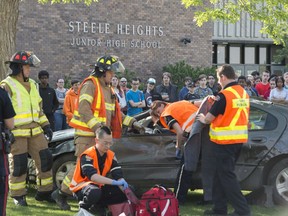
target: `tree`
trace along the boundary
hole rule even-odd
[[[243,13],[247,13],[250,17],[252,21],[253,20],[261,22],[263,27],[260,31],[262,33],[268,34],[270,38],[272,38],[275,44],[281,44],[284,46],[286,45],[285,40],[288,32],[288,4],[287,0],[210,0],[211,5],[208,5],[206,0],[181,0],[185,7],[188,8],[192,6],[196,7],[197,11],[195,13],[194,20],[198,26],[202,26],[204,22],[219,20],[223,20],[232,23],[239,21]]]
[[[0,80],[4,79],[7,75],[8,70],[8,66],[5,62],[9,56],[11,56],[15,51],[16,33],[16,29],[19,13],[19,6],[20,0],[0,0],[0,37],[1,41],[0,46]],[[77,3],[84,2],[87,6],[94,2],[98,2],[98,0],[38,0],[38,2],[43,4],[50,3],[52,4],[57,3]]]

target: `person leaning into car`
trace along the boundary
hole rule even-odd
[[[95,144],[95,131],[103,125],[110,127],[112,131],[113,138],[120,138],[122,131],[122,124],[143,131],[144,127],[136,121],[134,117],[125,116],[121,111],[120,105],[118,103],[115,93],[110,85],[111,79],[114,76],[116,72],[124,72],[125,69],[121,62],[114,56],[106,55],[108,56],[103,56],[97,59],[94,69],[90,76],[85,79],[79,87],[78,102],[75,107],[74,114],[69,124],[71,127],[75,128],[75,156],[79,157],[85,150]],[[61,185],[60,189],[53,192],[52,196],[60,208],[64,210],[69,210],[70,206],[67,202],[67,195],[73,195],[69,189],[69,187],[74,171],[73,167],[65,177]]]
[[[151,115],[153,119],[159,120],[162,126],[167,129],[177,134],[176,149],[176,158],[181,160],[181,152],[180,150],[182,145],[188,137],[197,112],[198,108],[192,101],[192,103],[185,100],[172,103],[168,103],[163,101],[153,101],[151,108]]]
[[[204,211],[204,215],[227,215],[227,201],[229,201],[235,210],[234,215],[250,215],[250,210],[246,200],[241,191],[240,186],[234,171],[236,161],[240,153],[243,143],[247,142],[248,138],[248,124],[250,103],[249,100],[249,96],[241,86],[237,84],[235,70],[229,65],[223,65],[217,69],[217,75],[219,82],[223,89],[216,97],[215,101],[208,113],[206,115],[202,114],[197,115],[196,119],[205,124],[210,124],[210,139],[213,144],[212,150],[215,161],[211,166],[215,166],[215,172],[213,188],[213,201],[214,205],[213,209]]]
[[[92,209],[97,209],[100,216],[105,212],[104,206],[111,204],[121,203],[127,200],[126,196],[118,186],[122,186],[124,191],[128,186],[128,184],[123,177],[123,174],[121,168],[118,164],[115,153],[109,149],[113,144],[112,132],[107,126],[103,126],[96,130],[96,144],[93,146],[87,149],[81,154],[80,158],[77,162],[75,171],[70,185],[70,189],[78,199],[80,208],[83,208],[88,211]],[[106,177],[107,173],[111,173],[113,179]]]
[[[39,65],[40,61],[33,53],[25,51],[18,51],[11,57],[10,61],[6,61],[5,63],[9,63],[9,66],[12,72],[7,78],[1,81],[1,85],[8,93],[10,95],[13,107],[16,113],[14,120],[14,129],[11,131],[15,137],[15,141],[11,147],[11,154],[8,156],[11,162],[10,171],[11,171],[9,184],[10,188],[10,194],[15,204],[21,206],[27,206],[26,198],[25,197],[27,193],[26,188],[27,162],[28,154],[35,160],[35,164],[37,168],[37,192],[34,198],[38,201],[42,201],[55,202],[50,196],[53,190],[52,167],[52,155],[48,148],[48,143],[46,136],[51,140],[53,135],[49,122],[42,110],[42,99],[39,94],[37,87],[37,83],[33,80],[29,78],[30,72],[30,67]]]

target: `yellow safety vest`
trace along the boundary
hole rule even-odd
[[[9,76],[1,82],[8,85],[12,93],[12,99],[11,97],[13,107],[17,115],[14,118],[14,125],[16,128],[23,125],[26,125],[33,122],[39,123],[40,125],[48,121],[45,115],[39,116],[41,108],[40,109],[39,104],[42,100],[37,89],[37,83],[33,80],[29,79],[31,89],[29,93],[26,88],[18,81],[14,78]],[[14,136],[27,136],[39,134],[43,131],[40,126],[32,129],[16,129],[12,130]]]

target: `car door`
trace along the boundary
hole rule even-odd
[[[154,184],[167,184],[173,182],[176,176],[179,165],[179,160],[175,160],[175,144],[176,136],[173,134],[146,134],[142,135],[132,134],[130,135],[124,136],[120,139],[115,141],[115,145],[113,147],[113,151],[115,151],[117,159],[122,168],[125,177],[130,183],[138,185],[146,185],[150,187]]]
[[[286,118],[279,112],[275,109],[274,105],[267,103],[262,102],[254,103],[252,101],[250,109],[249,124],[248,138],[248,142],[243,145],[242,151],[238,159],[236,168],[236,172],[239,180],[242,181],[250,175],[261,162],[266,155],[277,142],[277,141],[281,136],[286,126]]]

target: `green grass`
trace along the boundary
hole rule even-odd
[[[23,207],[15,206],[11,198],[8,198],[7,211],[7,216],[21,216],[25,215],[30,216],[65,216],[69,215],[74,216],[78,211],[78,206],[77,202],[73,200],[69,200],[69,203],[72,207],[71,211],[61,211],[56,204],[52,204],[45,202],[39,202],[34,199],[35,190],[29,188],[29,192],[27,198],[28,207]],[[202,215],[205,210],[210,208],[212,206],[197,206],[196,202],[202,199],[202,192],[200,189],[199,191],[191,192],[190,191],[186,205],[180,206],[180,210],[181,216],[195,216]],[[276,206],[272,208],[268,208],[259,206],[251,206],[253,216],[288,216],[288,209],[280,206]],[[232,209],[229,210],[232,211]]]

